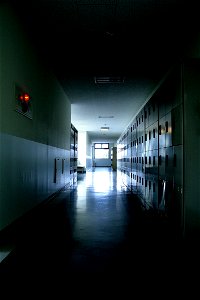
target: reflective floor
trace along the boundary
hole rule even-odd
[[[69,190],[64,190],[31,218],[27,220],[25,224],[17,234],[15,249],[1,264],[1,275],[5,282],[15,281],[28,282],[34,289],[40,283],[46,282],[49,288],[53,286],[57,280],[64,283],[65,290],[72,289],[74,293],[79,291],[81,282],[91,284],[92,280],[95,287],[100,288],[99,293],[107,286],[111,286],[111,280],[116,289],[124,281],[129,288],[140,283],[144,286],[149,283],[156,285],[166,279],[168,272],[175,278],[180,274],[185,267],[183,263],[181,253],[182,249],[173,233],[173,230],[165,220],[143,210],[138,199],[123,187],[116,173],[110,168],[96,168],[91,172],[84,174],[78,174],[77,186]]]

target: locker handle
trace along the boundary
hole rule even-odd
[[[155,129],[153,129],[153,138],[155,138]]]
[[[159,165],[161,165],[162,159],[160,158],[162,158],[160,154],[158,159]]]

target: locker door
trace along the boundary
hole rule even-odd
[[[159,147],[160,148],[164,148],[165,146],[165,117],[164,117],[159,120],[158,129]]]
[[[152,153],[152,171],[151,173],[158,176],[158,150],[153,150]]]
[[[174,184],[179,185],[177,186],[182,186],[183,184],[183,146],[181,145],[179,146],[174,146],[173,149],[173,161],[174,169],[173,167],[174,180]]]
[[[158,149],[158,122],[155,122],[152,126],[152,150],[154,150]]]
[[[148,184],[149,196],[149,200],[151,203],[151,207],[156,210],[158,209],[158,183],[157,176],[151,175],[149,175],[148,178]]]
[[[158,168],[159,176],[163,178],[165,178],[165,161],[166,151],[164,150],[166,150],[164,147],[163,149],[159,149],[158,164]]]
[[[173,181],[174,167],[174,166],[173,147],[169,147],[165,149],[165,175],[167,180],[169,181]]]
[[[172,146],[172,127],[171,112],[169,113],[165,116],[165,147],[169,147]]]
[[[178,106],[172,110],[172,146],[179,145],[183,144],[183,118],[182,120],[183,112],[182,105],[180,105]]]
[[[147,129],[146,127],[145,134],[145,151],[149,151],[150,149],[150,144],[151,138],[149,141],[149,134],[151,137],[151,133],[148,132],[151,132],[151,128],[149,126]]]

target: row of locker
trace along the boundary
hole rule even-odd
[[[118,159],[118,169],[130,172],[142,172],[145,174],[158,174],[162,176],[166,176],[168,179],[173,174],[174,174],[178,184],[181,184],[182,180],[182,174],[183,148],[182,144],[178,146],[170,147],[157,150],[154,150],[143,153],[139,156],[135,156],[128,158]]]
[[[169,212],[169,207],[174,207],[173,200],[174,196],[178,191],[182,191],[183,178],[183,108],[181,90],[181,81],[180,70],[170,73],[165,79],[157,90],[129,125],[124,134],[119,138],[117,146],[118,168],[118,172],[120,172],[123,184],[127,186],[130,190],[138,195],[146,206],[156,209]],[[181,192],[178,198],[181,199]]]
[[[170,72],[160,86],[155,92],[150,99],[140,111],[134,120],[129,128],[130,132],[142,132],[149,127],[161,120],[164,121],[165,116],[172,113],[172,119],[176,119],[182,116],[182,112],[178,110],[183,106],[181,106],[183,95],[182,96],[181,79],[181,66],[177,66],[174,70]],[[122,140],[128,136],[128,131],[122,136]]]
[[[138,130],[131,131],[132,126],[128,128],[127,133],[119,140],[118,144],[118,148],[120,152],[124,152],[124,156],[130,155],[130,151],[134,155],[137,153],[141,153],[145,151],[154,150],[167,147],[174,146],[182,144],[182,123],[183,125],[182,118],[183,113],[182,105],[178,105],[174,110],[163,117],[161,119],[145,129],[145,128]]]
[[[145,174],[141,172],[134,173],[130,173],[123,171],[125,172],[120,172],[121,179],[124,185],[128,186],[131,191],[139,197],[145,209],[153,209],[164,213],[168,216],[173,217],[173,213],[176,217],[181,215],[182,204],[183,198],[183,188],[182,184],[177,184],[174,175],[170,179],[163,176],[156,176],[148,174]]]

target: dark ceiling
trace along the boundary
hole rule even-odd
[[[168,70],[170,66],[184,55],[184,48],[191,36],[191,32],[194,32],[196,20],[193,16],[195,10],[190,1],[172,0],[43,0],[25,1],[18,0],[13,4],[37,51],[52,69],[69,95],[71,103],[78,103],[78,96],[77,92],[78,86],[74,85],[74,80],[78,82],[83,78],[88,81],[95,76],[123,76],[127,79],[134,80],[141,78],[146,78],[137,87],[141,90],[141,85],[144,84],[144,91],[147,87],[149,78],[149,90],[153,88],[152,81],[156,84]],[[143,98],[138,105],[145,101]],[[77,114],[73,121],[76,123]],[[88,84],[84,85],[88,90]],[[136,110],[140,107],[132,107]],[[111,110],[107,114],[112,115]]]
[[[39,49],[53,66],[60,77],[79,73],[98,74],[124,74],[132,72],[130,65],[137,72],[149,71],[147,66],[161,69],[164,56],[166,65],[171,59],[176,57],[180,47],[183,33],[184,16],[183,1],[167,0],[162,0],[158,1],[154,0],[35,0],[23,2],[17,1],[16,7],[21,14],[21,17]],[[66,73],[65,65],[69,71]]]

